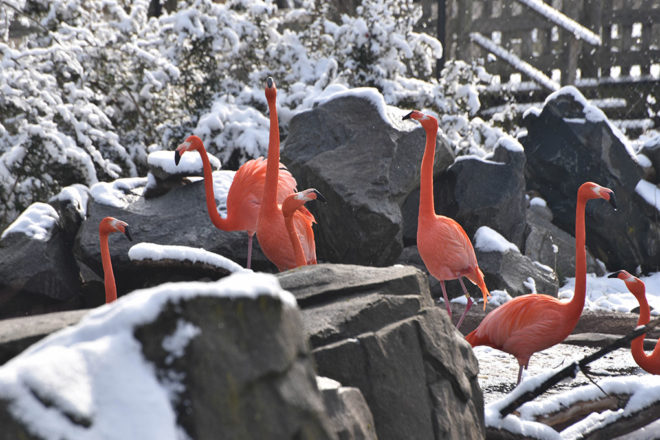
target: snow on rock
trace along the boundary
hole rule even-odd
[[[646,202],[653,206],[660,212],[660,189],[654,184],[641,178],[635,188],[635,192],[641,196]]]
[[[201,156],[196,151],[192,151],[185,153],[180,156],[180,162],[176,166],[174,159],[174,151],[157,151],[149,153],[147,158],[147,162],[150,167],[156,167],[164,171],[170,175],[175,175],[185,173],[193,175],[202,175],[202,165]],[[213,170],[217,170],[221,168],[221,161],[210,153],[208,153],[210,163]]]
[[[14,234],[23,234],[32,239],[43,241],[50,240],[52,228],[59,219],[58,213],[51,205],[40,202],[36,202],[31,205],[12,223],[4,230],[0,238],[4,239],[7,235]]]
[[[519,252],[519,248],[515,244],[510,242],[500,234],[488,226],[481,226],[476,232],[474,237],[475,247],[476,248],[483,252],[499,252],[504,253],[510,250]]]
[[[162,245],[151,243],[138,243],[130,248],[128,252],[129,259],[133,261],[154,260],[152,261],[167,260],[189,261],[193,263],[202,263],[221,268],[231,272],[238,272],[244,270],[241,266],[227,258],[201,248],[197,249],[185,246],[169,245]]]
[[[530,206],[534,206],[547,207],[547,202],[543,199],[539,197],[533,197],[530,201]]]
[[[64,188],[57,194],[49,199],[49,202],[53,202],[57,201],[64,202],[68,202],[73,206],[74,206],[83,219],[87,214],[87,205],[89,198],[90,190],[87,186],[80,184],[74,184]]]
[[[279,298],[286,307],[296,307],[296,300],[289,292],[283,291],[274,275],[248,272],[241,272],[214,282],[169,283],[148,289],[139,290],[120,298],[115,302],[93,310],[76,325],[62,330],[38,342],[0,368],[0,395],[9,402],[8,410],[26,425],[31,432],[43,439],[125,439],[132,438],[155,439],[181,439],[170,391],[156,377],[153,366],[145,360],[140,343],[134,338],[135,327],[154,321],[167,304],[196,296],[212,296],[234,298],[254,298],[264,295]],[[175,358],[185,345],[197,335],[198,329],[186,323],[180,323],[164,347]]]
[[[327,377],[321,376],[316,376],[316,380],[317,386],[321,391],[326,390],[338,389],[341,387],[341,383],[333,379]]]
[[[136,197],[140,196],[148,181],[147,177],[141,178],[126,178],[118,179],[112,182],[100,182],[93,185],[90,189],[90,195],[97,203],[124,209],[128,204],[128,195],[132,195]]]

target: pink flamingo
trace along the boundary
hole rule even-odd
[[[212,222],[217,228],[226,231],[246,231],[248,235],[247,268],[251,268],[252,244],[254,235],[257,229],[257,221],[263,196],[267,165],[267,160],[261,157],[248,161],[239,168],[235,175],[227,195],[227,218],[221,217],[218,212],[214,196],[212,169],[208,156],[201,139],[197,136],[191,135],[175,151],[175,165],[179,163],[181,156],[187,151],[197,151],[202,159],[207,211]],[[282,202],[286,196],[294,192],[296,187],[296,181],[283,165],[279,164],[282,170],[277,179],[277,201]]]
[[[532,294],[516,297],[489,313],[475,330],[466,336],[466,340],[473,346],[486,345],[514,355],[519,363],[518,384],[521,380],[523,368],[527,368],[530,358],[533,354],[562,342],[573,330],[583,310],[586,290],[585,206],[588,200],[600,198],[609,201],[616,210],[614,191],[591,182],[586,182],[578,188],[576,214],[576,259],[575,290],[573,298],[569,302],[564,302],[548,295],[540,294]]]
[[[447,311],[450,318],[452,317],[451,308],[444,282],[448,280],[458,279],[468,301],[467,305],[456,326],[460,328],[464,318],[473,303],[461,277],[465,277],[478,286],[482,292],[483,296],[485,309],[489,293],[484,281],[482,272],[478,266],[477,261],[473,247],[463,228],[454,220],[448,217],[437,215],[435,211],[433,193],[433,165],[435,152],[438,123],[435,118],[417,111],[413,111],[402,118],[418,120],[426,132],[426,144],[421,167],[420,190],[420,201],[418,219],[417,241],[418,251],[428,271],[440,282]]]
[[[121,232],[132,242],[127,223],[112,217],[104,217],[99,224],[99,231],[101,255],[104,274],[105,293],[106,303],[114,302],[117,298],[117,291],[112,266],[108,242],[109,234],[116,232]]]
[[[293,248],[297,267],[306,265],[304,252],[300,238],[294,224],[294,214],[299,209],[308,201],[317,200],[325,202],[325,199],[320,192],[312,188],[287,196],[282,205],[282,213],[284,217],[285,225]],[[308,241],[313,238],[313,232],[311,227],[304,229],[305,235],[303,241]]]
[[[610,278],[618,278],[624,281],[627,288],[636,298],[640,307],[640,313],[637,326],[646,325],[650,320],[650,308],[645,295],[645,285],[643,281],[624,270],[622,270],[609,275]],[[660,375],[660,339],[657,343],[652,353],[648,356],[644,351],[644,339],[645,335],[640,335],[631,342],[631,352],[636,363],[643,369],[651,374]]]
[[[257,235],[261,248],[268,259],[276,265],[279,271],[290,269],[296,267],[295,253],[285,225],[282,209],[276,198],[276,184],[278,180],[279,170],[278,166],[280,153],[279,129],[276,102],[277,91],[273,79],[268,77],[265,92],[270,114],[270,130],[266,181],[257,226]],[[302,205],[293,213],[293,224],[300,238],[306,264],[316,264],[316,251],[312,225],[315,221],[314,216]]]

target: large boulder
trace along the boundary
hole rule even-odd
[[[312,109],[294,116],[289,125],[289,132],[281,154],[282,160],[296,177],[300,188],[316,187],[329,202],[323,207],[310,206],[317,219],[316,238],[319,259],[331,262],[383,266],[393,263],[403,248],[403,218],[401,209],[405,200],[419,185],[419,171],[425,143],[425,133],[422,128],[411,123],[401,124],[402,110],[386,108],[381,95],[370,89],[361,89],[324,102]],[[443,136],[438,136],[434,168],[436,175],[453,162],[453,155]],[[387,112],[393,112],[391,121]]]
[[[469,345],[449,320],[445,311],[433,305],[425,275],[414,267],[400,265],[382,268],[322,264],[304,267],[277,275],[284,289],[292,291],[302,308],[304,325],[312,346],[319,374],[332,378],[345,386],[356,387],[361,391],[372,411],[378,439],[422,438],[427,439],[456,438],[482,438],[484,434],[483,397],[477,381],[478,365]]]
[[[4,232],[0,241],[0,318],[4,318],[51,311],[75,308],[82,305],[80,294],[80,284],[78,280],[78,270],[71,250],[72,244],[58,212],[50,204],[36,203],[27,208]]]
[[[0,368],[0,439],[79,438],[82,431],[90,438],[123,439],[129,438],[262,439],[336,439],[326,414],[303,329],[301,315],[292,296],[282,290],[272,275],[241,273],[214,283],[175,283],[137,292],[94,311],[75,327],[51,336]]]
[[[573,87],[565,87],[549,96],[540,112],[529,111],[522,120],[528,134],[519,138],[524,145],[527,162],[526,175],[528,188],[539,192],[554,214],[554,223],[570,234],[574,233],[577,190],[583,182],[592,181],[610,188],[615,192],[619,207],[616,212],[602,200],[590,201],[586,208],[587,245],[594,256],[605,263],[608,268],[633,270],[639,265],[645,270],[656,270],[660,251],[660,225],[657,221],[658,208],[652,197],[645,197],[645,188],[649,185],[657,190],[651,183],[642,180],[643,172],[625,138],[607,119],[599,109],[589,104],[583,96]]]
[[[217,279],[214,272],[204,273],[184,267],[169,266],[167,270],[150,269],[141,264],[135,264],[129,258],[127,250],[137,242],[145,242],[163,245],[177,245],[204,249],[226,257],[244,267],[247,253],[247,233],[240,231],[228,232],[217,229],[210,221],[206,208],[203,182],[199,181],[175,188],[164,194],[147,200],[142,195],[147,179],[133,179],[127,182],[121,179],[112,183],[97,184],[92,189],[85,220],[82,224],[76,237],[74,253],[81,267],[85,289],[101,299],[99,292],[103,290],[98,225],[103,217],[112,216],[128,223],[134,243],[119,234],[110,234],[109,246],[119,296],[134,289],[169,281],[181,281],[198,279],[202,277]],[[255,239],[253,245],[253,267],[257,270],[275,271],[274,267],[263,255]]]

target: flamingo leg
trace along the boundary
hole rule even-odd
[[[452,314],[451,307],[446,290],[445,285],[443,280],[440,280],[440,283],[443,294],[444,300],[449,318],[452,320]]]
[[[520,384],[522,379],[523,371],[524,367],[525,366],[521,365],[519,367],[518,379],[517,380],[516,386]]]
[[[471,298],[466,288],[462,279],[462,277],[459,277],[458,279],[461,285],[464,292],[465,296],[467,299],[467,303],[466,307],[457,324],[456,323],[456,328],[459,329],[468,311],[471,307],[474,302]]]
[[[248,234],[248,240],[247,259],[246,268],[249,269],[251,268],[252,247],[253,237],[253,232],[252,234]]]

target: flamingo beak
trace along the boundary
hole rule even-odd
[[[129,228],[127,224],[124,229],[124,234],[128,239],[129,241],[133,241],[129,231]]]
[[[272,77],[268,77],[266,81],[267,85],[268,88],[272,88],[274,85],[274,81]]]
[[[316,195],[316,200],[321,201],[319,202],[327,203],[327,201],[325,198],[318,190],[314,189],[313,190],[313,191]]]
[[[180,161],[181,157],[181,155],[178,150],[175,150],[174,159],[175,165],[178,165]]]
[[[617,271],[615,272],[614,272],[609,275],[608,274],[608,278],[618,278],[618,276],[620,272],[621,271]]]
[[[413,115],[414,111],[411,111],[411,112],[404,116],[403,116],[402,120],[411,119],[412,115]]]
[[[617,207],[614,194],[615,193],[611,192],[609,193],[610,199],[609,197],[609,202],[612,206],[615,211],[617,210]]]

